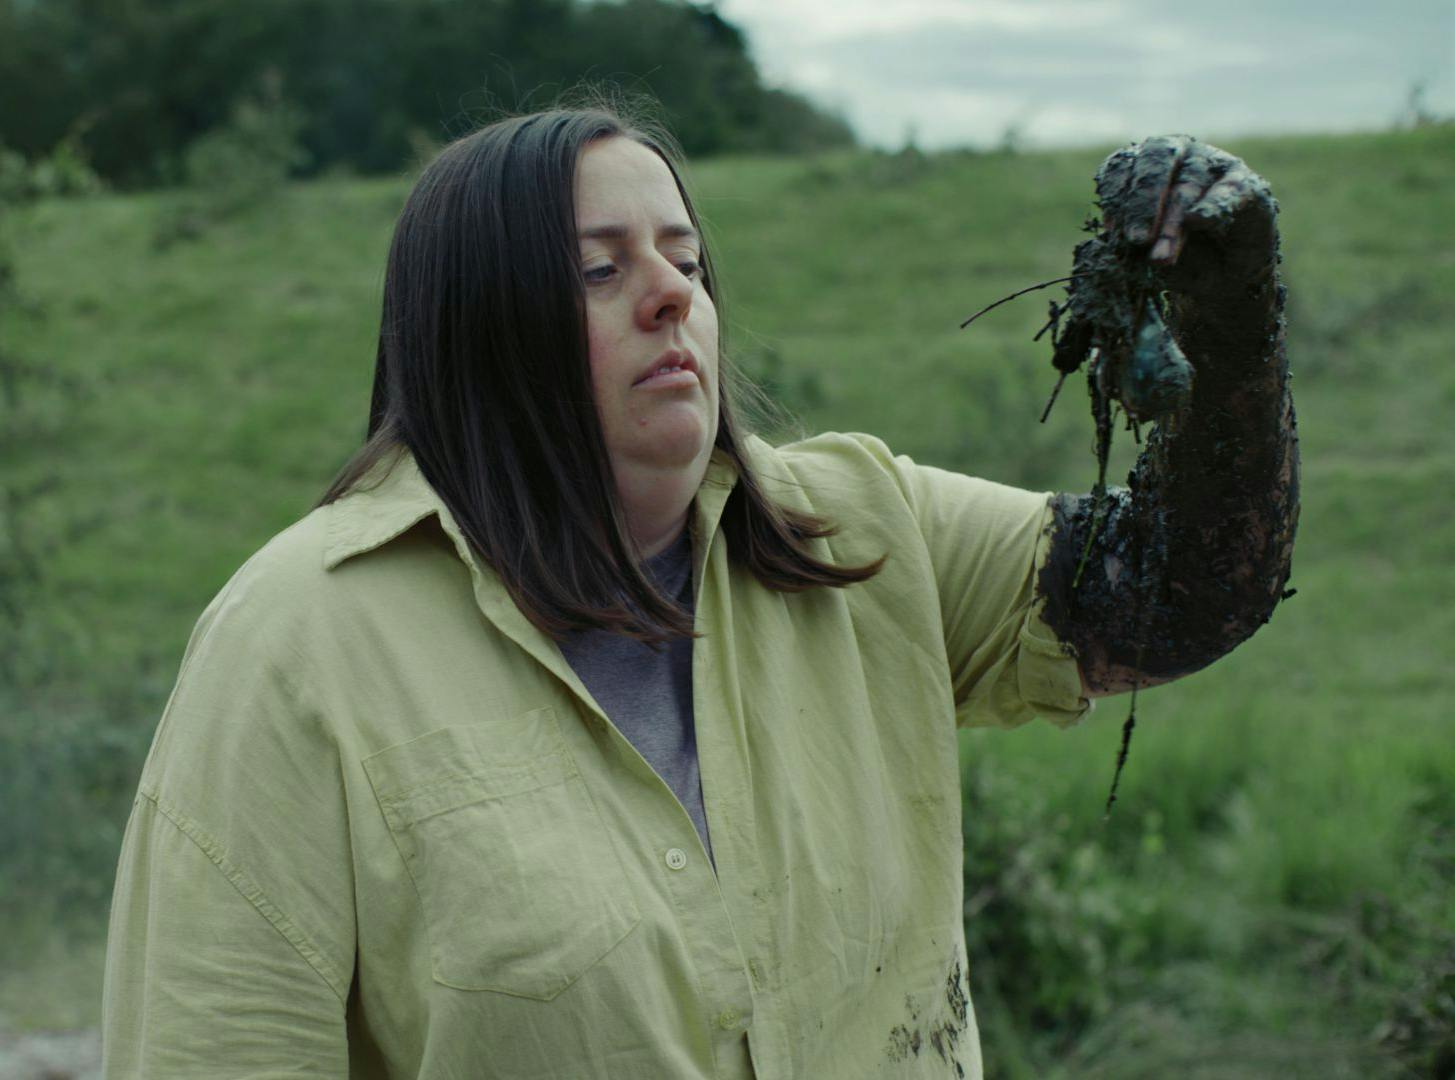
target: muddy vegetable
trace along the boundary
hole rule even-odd
[[[1054,366],[1063,379],[1087,362],[1096,381],[1095,395],[1120,406],[1129,419],[1139,423],[1153,421],[1184,406],[1192,395],[1193,369],[1165,324],[1163,291],[1143,247],[1133,247],[1093,220],[1087,226],[1098,234],[1075,247],[1067,301],[1053,305],[1047,327],[1052,333]]]
[[[1129,360],[1122,365],[1118,397],[1130,418],[1139,421],[1162,416],[1183,406],[1191,397],[1193,370],[1168,330],[1156,308],[1149,306],[1133,339]]]

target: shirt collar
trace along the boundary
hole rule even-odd
[[[329,571],[352,557],[374,550],[399,537],[428,516],[434,515],[462,558],[473,570],[480,570],[451,512],[423,475],[410,450],[401,446],[396,454],[386,454],[352,489],[331,506],[324,565]],[[719,449],[714,449],[703,481],[694,500],[693,535],[710,539],[715,535],[726,500],[738,477],[736,465]],[[699,558],[705,557],[707,544],[698,544]]]
[[[447,507],[421,473],[411,453],[402,447],[398,454],[390,454],[369,470],[354,489],[331,505],[324,565],[330,571],[347,560],[387,544],[433,514],[470,572],[473,593],[479,609],[494,626],[557,677],[575,694],[600,725],[609,721],[565,659],[556,643],[539,630],[514,603],[500,577],[476,558]],[[715,449],[693,505],[694,581],[700,581],[717,532],[721,514],[739,472],[723,452]],[[766,445],[750,438],[754,450]]]
[[[453,538],[459,531],[447,507],[424,478],[410,451],[402,446],[395,452],[387,453],[343,496],[330,507],[324,567],[330,571],[351,557],[371,551],[400,536],[431,514],[437,515],[446,532]]]

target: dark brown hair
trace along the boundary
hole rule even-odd
[[[497,572],[519,609],[542,631],[555,637],[575,629],[600,628],[654,643],[693,633],[691,615],[654,588],[634,559],[592,393],[574,206],[574,183],[578,156],[591,141],[628,137],[656,152],[671,170],[695,228],[704,231],[682,183],[675,143],[646,121],[628,122],[616,108],[553,109],[498,121],[450,144],[422,171],[398,220],[388,259],[371,407],[365,444],[348,461],[320,500],[320,507],[342,497],[392,452],[406,445],[479,557]],[[767,587],[788,592],[860,582],[878,571],[884,559],[859,567],[839,567],[813,556],[805,542],[834,533],[829,521],[769,501],[741,454],[742,435],[733,399],[738,377],[723,363],[716,445],[740,470],[720,521],[730,555]],[[703,287],[717,300],[712,262],[703,242]]]

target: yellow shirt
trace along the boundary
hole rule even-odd
[[[717,523],[736,472],[716,456],[692,509],[696,614],[692,705],[716,874],[682,805],[591,699],[555,645],[520,614],[496,576],[473,558],[454,520],[407,454],[380,484],[310,513],[250,558],[199,618],[145,767],[124,842],[113,903],[103,1010],[105,1076],[154,1080],[281,1076],[531,1080],[980,1076],[979,1042],[966,987],[957,724],[1017,724],[1037,713],[1068,723],[1085,712],[1075,661],[1039,619],[1032,592],[1049,522],[1047,497],[917,465],[867,436],[826,435],[775,450],[753,438],[747,451],[771,498],[826,515],[841,527],[817,552],[844,565],[890,556],[879,576],[848,589],[774,593],[730,561]]]

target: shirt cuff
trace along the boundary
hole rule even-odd
[[[1045,599],[1038,594],[1027,614],[1019,634],[1020,654],[1017,670],[1019,691],[1024,702],[1047,720],[1063,728],[1075,724],[1091,711],[1094,702],[1082,695],[1081,678],[1075,648],[1059,640],[1043,618]],[[1034,574],[1037,581],[1049,555],[1053,525],[1053,512],[1049,498],[1040,527],[1034,561]]]

